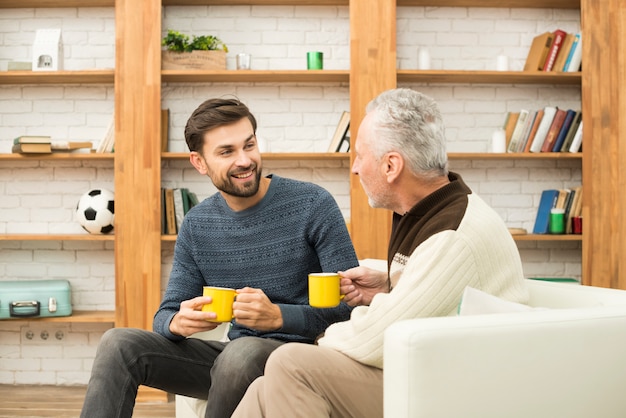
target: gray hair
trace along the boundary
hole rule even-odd
[[[448,164],[443,121],[441,114],[435,101],[428,96],[407,88],[401,88],[385,91],[371,101],[366,108],[366,113],[375,112],[372,125],[376,135],[376,143],[371,145],[378,159],[388,152],[395,151],[402,155],[407,163],[409,170],[415,174],[430,177],[434,177],[448,174]]]

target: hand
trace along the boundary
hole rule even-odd
[[[212,301],[211,297],[207,297],[201,296],[181,303],[180,310],[175,315],[169,325],[169,329],[173,334],[187,337],[197,332],[213,330],[221,324],[209,321],[216,318],[215,312],[202,312],[201,310],[204,304],[211,303]]]
[[[242,289],[238,289],[236,299],[233,305],[233,314],[237,323],[247,327],[261,331],[271,331],[281,328],[283,324],[282,318],[282,314],[278,305],[272,303],[262,290],[247,287]]]
[[[340,279],[340,292],[345,295],[343,301],[350,306],[365,305],[369,305],[373,297],[378,293],[382,292],[387,293],[389,290],[389,280],[386,272],[383,272],[362,266],[358,266],[345,271],[339,271]]]

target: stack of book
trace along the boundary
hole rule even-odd
[[[553,32],[546,32],[536,36],[533,40],[525,62],[524,71],[545,71],[568,72],[576,72],[580,70],[581,64],[582,52],[581,37],[580,33],[567,33],[560,29],[558,29]]]
[[[583,190],[581,185],[571,189],[549,189],[542,192],[533,230],[533,234],[547,234],[549,231],[549,220],[551,209],[564,209],[565,233],[569,234],[574,233],[581,233],[581,231],[573,231],[573,218],[581,218],[582,208],[582,198]]]
[[[52,141],[50,136],[42,135],[23,135],[14,139],[12,147],[12,153],[29,154],[49,154],[56,151],[67,152],[82,149],[92,149],[92,142],[56,141]]]
[[[13,153],[52,153],[51,136],[39,135],[23,135],[14,139],[12,149]]]
[[[161,188],[162,210],[161,224],[162,234],[169,235],[176,235],[180,229],[184,217],[190,209],[198,203],[198,199],[195,193],[191,192],[186,188]]]
[[[508,112],[505,120],[504,127],[507,143],[507,152],[513,153],[528,152],[580,152],[582,145],[582,137],[583,127],[581,110],[566,110],[553,106],[547,106],[543,109],[535,110],[523,109],[518,112]]]

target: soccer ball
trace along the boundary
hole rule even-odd
[[[82,195],[78,202],[76,209],[76,214],[79,224],[88,232],[94,234],[108,234],[114,229],[114,193],[105,189],[93,189]]]

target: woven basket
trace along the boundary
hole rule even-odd
[[[167,70],[200,70],[226,70],[226,53],[223,51],[208,51],[200,50],[188,52],[179,52],[164,50],[162,53],[162,69]]]

